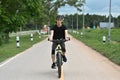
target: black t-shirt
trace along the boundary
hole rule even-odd
[[[65,25],[60,26],[62,27],[57,27],[57,25],[56,25],[52,28],[50,29],[54,31],[53,38],[54,39],[65,39],[65,30],[67,29]]]

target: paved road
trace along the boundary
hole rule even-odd
[[[62,71],[62,78],[60,79],[58,79],[57,74],[57,70],[52,70],[50,66],[51,66],[51,59],[50,55],[51,43],[46,40],[43,41],[35,45],[31,48],[10,59],[4,62],[0,65],[0,80],[120,80],[120,67],[112,63],[108,60],[95,51],[90,48],[86,46],[82,43],[72,38],[71,37],[71,41],[66,43],[67,51],[66,55],[67,53],[68,62],[66,63],[64,63]]]

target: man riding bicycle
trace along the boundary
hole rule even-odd
[[[63,20],[63,16],[59,15],[56,17],[56,23],[51,29],[50,33],[51,33],[49,38],[51,41],[54,40],[60,39],[64,39],[68,40],[68,32],[66,26],[62,24]],[[55,61],[55,50],[58,44],[54,42],[53,41],[51,54],[52,62],[53,62],[51,67],[52,69],[56,68]],[[65,55],[66,50],[65,45],[65,43],[63,42],[61,43],[60,43],[62,50],[63,54],[62,55],[64,63],[65,62],[67,62],[67,59]]]

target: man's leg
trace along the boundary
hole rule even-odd
[[[66,62],[67,62],[67,59],[65,55],[66,50],[65,45],[65,43],[61,43],[62,50],[63,54],[62,53],[63,61]]]
[[[51,59],[52,57],[52,62],[55,63],[55,54],[52,54]]]
[[[55,51],[57,44],[55,43],[53,43],[52,46],[51,58],[53,63],[52,64],[51,68],[53,68],[54,70],[55,66]]]

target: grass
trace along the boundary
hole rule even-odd
[[[80,34],[76,34],[72,32],[69,33],[77,39],[81,41],[90,47],[91,47],[95,50],[99,52],[103,55],[109,59],[113,62],[119,65],[120,65],[120,29],[111,29],[111,40],[110,44],[107,40],[105,45],[104,43],[103,45],[102,37],[105,36],[106,36],[107,39],[108,31],[107,29],[97,30],[99,29],[93,29],[89,30],[84,30],[84,34],[82,38]],[[82,30],[78,31],[81,32],[81,31]]]
[[[18,49],[16,46],[16,37],[11,37],[9,43],[4,44],[1,46],[0,47],[0,62],[1,62],[13,56],[14,56],[19,53],[31,47],[33,46],[31,45],[35,45],[34,44],[41,41],[47,37],[43,36],[42,37],[42,38],[37,37],[39,36],[36,32],[36,35],[35,33],[33,38],[35,39],[32,41],[30,41],[30,35],[28,35],[20,36],[20,46]]]

